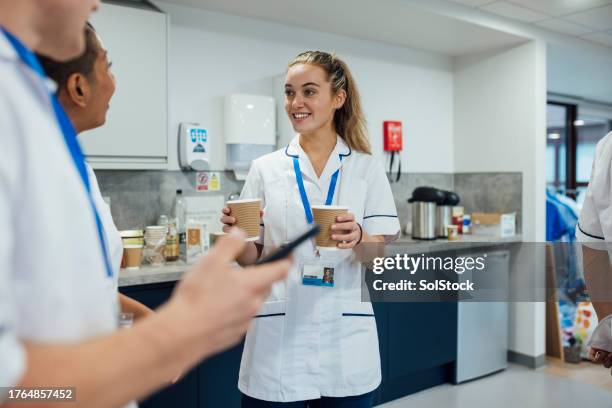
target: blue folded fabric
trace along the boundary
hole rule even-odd
[[[571,243],[575,238],[575,230],[578,219],[578,216],[573,208],[564,203],[549,191],[547,191],[546,208],[546,241],[557,241],[567,235]]]

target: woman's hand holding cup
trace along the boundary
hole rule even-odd
[[[231,209],[228,207],[224,207],[222,210],[222,214],[220,218],[220,221],[223,225],[223,232],[228,233],[233,226],[234,226],[236,222],[236,218],[232,216],[231,215]],[[263,210],[260,210],[260,218],[264,217],[263,216]]]
[[[339,241],[337,247],[344,249],[349,249],[354,247],[362,240],[362,230],[358,223],[356,222],[353,213],[348,212],[335,218],[337,222],[331,226],[332,232],[331,238],[336,241]]]
[[[229,207],[224,207],[222,210],[222,214],[220,218],[220,220],[223,225],[223,232],[228,233],[233,225],[236,223],[236,219],[230,215],[231,211]]]

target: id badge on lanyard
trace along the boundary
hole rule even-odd
[[[328,287],[334,287],[334,279],[335,265],[327,262],[322,262],[320,255],[317,254],[316,258],[311,258],[302,263],[301,268],[302,280],[302,284],[306,285]],[[304,184],[298,157],[293,157],[294,170],[302,203],[304,208],[306,219],[309,225],[313,223],[314,219]],[[338,169],[332,176],[326,200],[325,205],[332,205],[336,185],[340,170]],[[339,155],[340,162],[344,156]]]
[[[326,266],[326,265],[319,262],[312,262],[302,264],[302,283],[305,285],[319,286],[330,287],[334,287],[334,277],[335,267],[331,265]]]

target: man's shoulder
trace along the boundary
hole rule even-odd
[[[28,84],[27,79],[24,72],[21,72],[20,68],[16,62],[7,61],[6,59],[0,59],[0,106],[3,116],[3,122],[10,118],[14,118],[19,115],[31,116],[31,106],[40,102],[36,99],[40,96],[36,92],[36,87],[41,84]]]

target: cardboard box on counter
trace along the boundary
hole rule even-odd
[[[473,234],[478,235],[482,235],[506,237],[512,236],[516,234],[516,213],[482,213],[476,212],[471,215]]]

